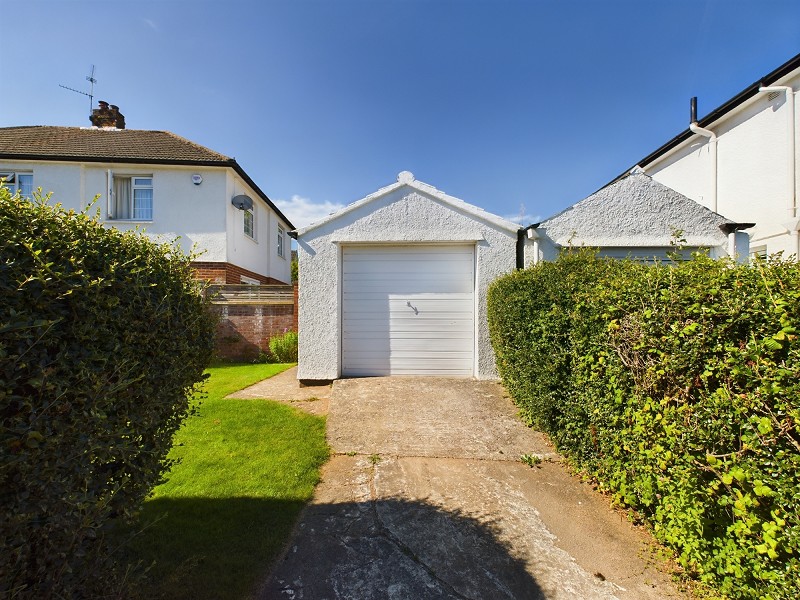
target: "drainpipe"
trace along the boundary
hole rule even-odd
[[[758,92],[773,92],[784,93],[786,98],[786,105],[789,115],[789,141],[788,158],[789,162],[787,183],[788,191],[788,203],[789,221],[785,226],[795,240],[795,252],[796,260],[800,260],[800,219],[798,219],[797,188],[795,126],[795,112],[794,91],[791,86],[761,86]]]
[[[517,231],[516,252],[516,269],[519,270],[524,269],[524,257],[525,235],[525,228],[521,228]]]
[[[690,104],[690,125],[689,127],[692,132],[706,137],[710,146],[710,155],[712,174],[711,195],[711,209],[716,213],[718,209],[717,194],[717,173],[718,169],[717,160],[717,136],[713,131],[702,128],[698,125],[697,118],[697,98],[692,96]]]
[[[532,264],[537,265],[539,261],[540,241],[540,235],[537,230],[540,223],[536,223],[526,228],[527,235],[528,239],[533,240],[533,260]]]

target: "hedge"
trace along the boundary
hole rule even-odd
[[[489,325],[500,376],[528,423],[548,433],[560,451],[578,468],[593,476],[620,504],[633,508],[650,526],[656,538],[674,549],[685,571],[731,598],[795,599],[800,596],[800,364],[800,266],[776,259],[743,266],[699,256],[688,262],[651,266],[601,259],[586,251],[571,251],[557,260],[500,278],[489,289]]]
[[[0,497],[2,501],[0,595],[21,598],[103,597],[119,594],[127,566],[116,564],[109,533],[120,520],[131,518],[170,464],[166,457],[175,432],[189,411],[188,398],[202,378],[212,352],[214,321],[192,277],[188,257],[172,246],[153,243],[140,233],[110,230],[88,214],[67,211],[36,194],[30,202],[0,186]]]

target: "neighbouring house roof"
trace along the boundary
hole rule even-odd
[[[436,200],[457,211],[505,230],[515,233],[522,229],[519,225],[445,193],[430,185],[416,180],[411,172],[404,171],[398,174],[396,182],[384,187],[365,197],[352,203],[314,223],[297,231],[295,236],[301,236],[385,196],[392,193],[401,188],[408,187]]]
[[[227,167],[233,169],[290,228],[294,226],[247,174],[234,158],[221,154],[167,131],[100,128],[87,128],[47,126],[0,127],[0,159],[49,161],[154,164],[163,165],[192,165],[208,167]]]
[[[538,224],[537,231],[561,246],[620,247],[667,247],[675,244],[677,230],[687,246],[694,247],[716,246],[725,242],[727,232],[745,228],[753,224],[738,224],[712,211],[672,189],[656,181],[642,171],[630,173],[559,213]]]
[[[698,120],[698,125],[703,128],[708,128],[720,119],[759,93],[760,86],[771,86],[800,67],[800,53],[776,69],[756,81],[729,100],[715,109],[702,119]],[[645,167],[681,144],[697,135],[687,128],[660,147],[636,163],[639,167]],[[614,181],[626,176],[627,171],[617,177]]]

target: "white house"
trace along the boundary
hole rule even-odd
[[[330,380],[345,376],[421,374],[451,376],[473,376],[483,379],[497,378],[486,313],[486,293],[489,282],[521,265],[521,227],[455,198],[402,172],[394,183],[297,232],[300,277],[299,294],[299,355],[298,380]]]
[[[752,227],[752,223],[737,223],[716,213],[637,170],[615,181],[556,215],[527,228],[527,237],[534,243],[526,249],[526,266],[544,260],[554,260],[562,249],[568,247],[595,247],[601,256],[633,259],[648,262],[664,260],[676,254],[688,257],[692,252],[702,250],[714,258],[729,256],[741,261],[748,258],[748,235],[743,231]]]
[[[800,137],[798,127],[800,112],[795,97],[800,86],[800,54],[747,88],[699,121],[696,116],[696,103],[692,103],[689,127],[639,162],[638,166],[658,181],[716,212],[721,213],[739,222],[756,223],[750,232],[750,253],[763,255],[783,252],[785,257],[800,255],[798,200],[800,185],[798,178]]]
[[[217,283],[290,283],[291,250],[287,234],[294,227],[235,160],[168,132],[124,129],[124,119],[116,107],[101,103],[100,108],[93,111],[92,120],[97,126],[86,128],[40,126],[0,128],[0,174],[9,186],[29,196],[36,187],[53,194],[53,199],[68,208],[83,209],[99,196],[96,205],[105,224],[124,230],[142,226],[148,235],[161,240],[180,238],[180,244],[185,251],[195,250],[202,253],[194,264],[199,276]]]

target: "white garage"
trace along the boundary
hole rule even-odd
[[[486,316],[486,290],[491,281],[521,264],[524,240],[517,225],[446,194],[429,185],[415,180],[412,174],[404,171],[392,184],[297,232],[299,264],[299,380],[330,380],[345,376],[421,375],[497,379]]]
[[[475,245],[359,245],[342,247],[342,376],[407,375],[473,376],[474,371],[474,284]]]

